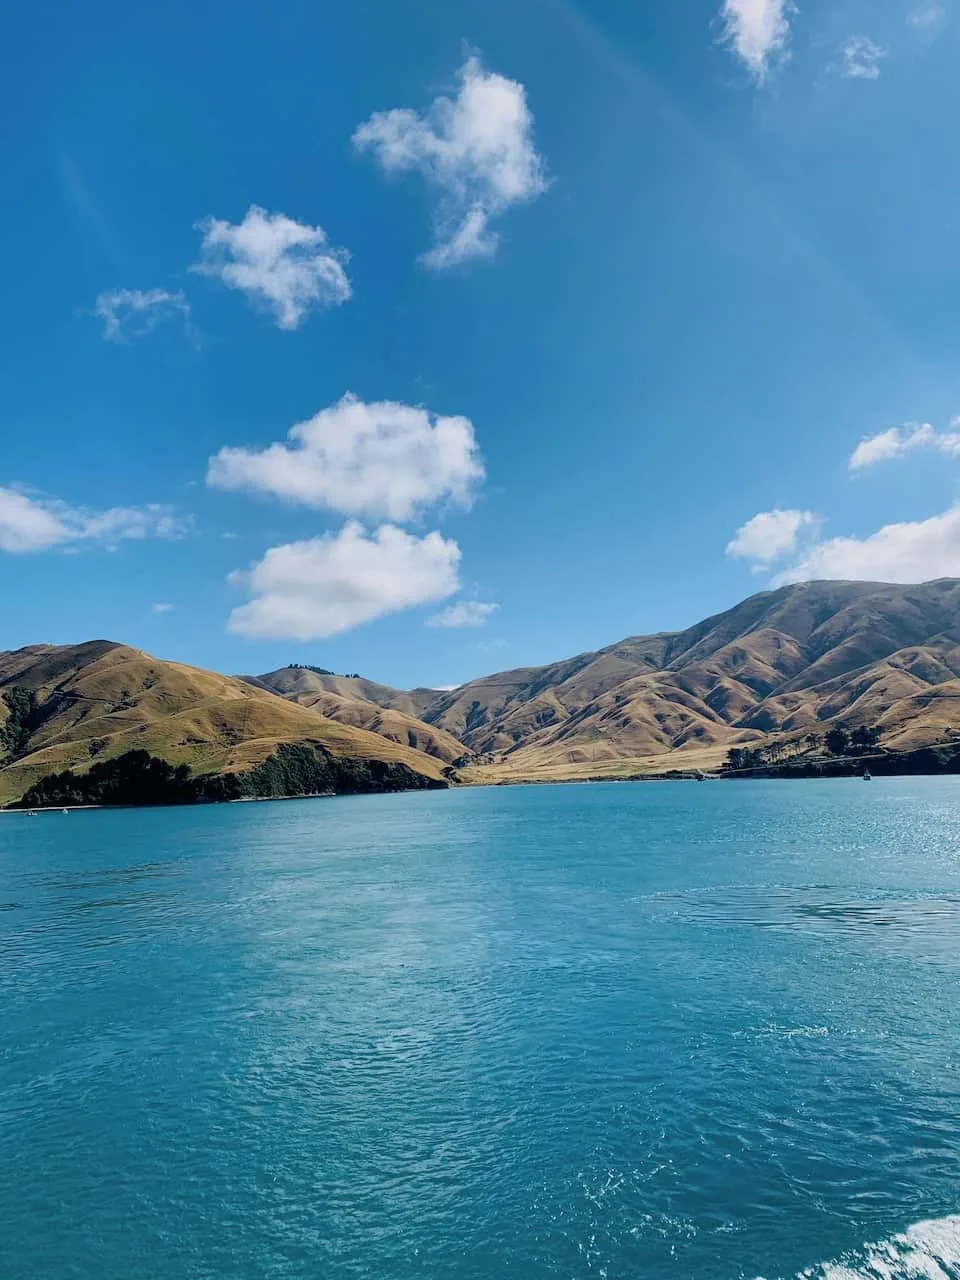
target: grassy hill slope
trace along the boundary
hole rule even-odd
[[[262,676],[245,678],[259,687],[268,689],[299,705],[312,709],[341,724],[364,729],[438,759],[449,766],[465,754],[465,746],[443,728],[425,723],[418,715],[435,703],[439,695],[435,690],[418,689],[408,692],[398,691],[362,678],[321,674],[310,668],[283,668]]]
[[[960,581],[945,580],[918,586],[830,582],[806,583],[760,594],[685,631],[635,638],[549,666],[501,673],[468,684],[439,698],[422,717],[460,739],[476,757],[468,777],[479,781],[486,766],[491,779],[659,772],[672,767],[707,767],[732,745],[772,735],[820,733],[832,723],[879,728],[883,745],[903,749],[939,742],[960,728]]]
[[[320,713],[234,678],[154,658],[143,652],[104,640],[73,646],[33,646],[0,655],[0,732],[4,738],[3,764],[0,768],[0,804],[16,799],[43,776],[66,769],[81,770],[134,749],[143,749],[171,763],[188,765],[193,773],[241,773],[267,760],[281,744],[309,743],[321,746],[338,759],[374,760],[403,765],[431,779],[442,778],[443,761],[360,728],[331,721]],[[11,713],[10,702],[24,704],[19,718]]]
[[[74,646],[32,646],[0,657],[0,803],[19,797],[41,777],[69,768],[79,772],[138,748],[199,774],[244,774],[274,758],[279,749],[314,744],[338,759],[404,765],[419,776],[440,782],[451,763],[468,782],[634,775],[717,767],[732,746],[821,737],[830,726],[877,730],[882,747],[903,751],[960,741],[960,581],[945,580],[917,586],[830,582],[802,584],[759,594],[686,630],[635,637],[557,663],[498,673],[445,693],[427,689],[400,691],[358,677],[336,676],[298,666],[243,680],[160,660],[106,640]]]

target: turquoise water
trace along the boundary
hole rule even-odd
[[[0,817],[0,1276],[5,1280],[260,1278],[697,1278],[817,1276],[960,1277],[960,1057],[960,780],[611,785],[484,790],[207,808]]]

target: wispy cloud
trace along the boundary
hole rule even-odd
[[[872,81],[880,77],[880,64],[888,51],[868,37],[861,35],[850,36],[839,49],[839,60],[837,67],[840,75],[845,78]]]
[[[775,59],[784,54],[790,35],[789,17],[793,9],[790,0],[724,0],[721,11],[725,40],[758,81],[762,82],[768,74]]]
[[[325,508],[344,514],[403,521],[444,498],[466,505],[485,475],[472,423],[466,417],[433,415],[427,409],[396,402],[366,403],[349,394],[311,419],[290,429],[287,443],[275,443],[262,450],[226,447],[210,459],[206,481],[213,487],[262,493],[317,508]]]
[[[227,624],[230,632],[250,637],[307,641],[335,635],[380,617],[419,605],[445,599],[460,589],[458,570],[461,553],[457,544],[434,531],[420,538],[387,524],[369,536],[359,523],[350,521],[337,534],[270,548],[261,560],[230,577],[234,584],[246,586],[253,598],[233,611]]]
[[[914,30],[923,35],[930,35],[936,33],[945,23],[948,17],[946,5],[932,0],[929,2],[922,2],[917,4],[908,11],[906,20],[908,25]]]
[[[453,629],[475,628],[483,626],[499,608],[499,604],[474,601],[463,601],[455,604],[426,620],[429,627]]]
[[[219,279],[228,287],[239,290],[268,307],[278,328],[293,331],[312,310],[339,305],[350,299],[352,290],[345,266],[350,257],[346,250],[331,246],[322,227],[299,223],[281,213],[271,214],[259,207],[252,205],[239,225],[210,217],[197,225],[203,234],[202,259],[192,270]]]
[[[811,511],[774,509],[768,512],[759,513],[743,525],[727,545],[726,552],[728,556],[753,560],[758,566],[766,566],[796,550],[799,536],[804,529],[815,529],[820,521]]]
[[[62,192],[71,209],[82,219],[97,238],[108,257],[115,263],[120,263],[123,256],[119,251],[117,239],[112,226],[90,187],[79,164],[68,155],[62,153],[57,156],[56,165]]]
[[[438,270],[475,258],[491,257],[496,251],[499,237],[490,224],[512,206],[535,199],[548,188],[545,165],[533,142],[533,121],[523,84],[485,70],[477,56],[470,56],[461,68],[456,98],[438,97],[423,114],[407,108],[378,112],[356,130],[353,140],[358,150],[372,152],[387,173],[420,172],[437,193],[434,248],[422,256],[423,263]]]
[[[932,449],[950,456],[960,456],[960,431],[936,432],[930,424],[908,424],[902,427],[896,427],[864,439],[859,443],[849,459],[848,466],[851,471],[858,471],[881,462],[897,459],[922,449]]]
[[[117,507],[101,511],[73,507],[58,499],[30,494],[19,488],[0,488],[0,551],[11,553],[39,552],[71,544],[94,543],[110,547],[124,540],[154,537],[172,540],[184,536],[190,527],[189,519],[179,515],[170,507],[155,504],[131,508]]]
[[[180,317],[186,325],[189,321],[190,306],[183,292],[172,292],[159,288],[149,290],[123,289],[101,292],[96,299],[94,313],[103,323],[103,336],[107,341],[124,342],[145,335],[165,321]]]
[[[150,610],[156,615],[162,615],[167,614],[175,610],[175,604],[164,602],[153,603]]]

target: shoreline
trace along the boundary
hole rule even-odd
[[[409,794],[421,794],[425,788],[411,788],[388,791],[350,792],[319,792],[300,795],[276,796],[246,796],[220,800],[204,800],[187,803],[183,802],[138,805],[134,804],[115,804],[59,805],[28,808],[6,806],[0,807],[0,815],[38,816],[42,814],[63,814],[76,812],[134,810],[143,811],[175,808],[182,809],[205,809],[223,806],[358,797]],[[456,787],[429,789],[434,791],[456,789]]]
[[[855,769],[851,771],[826,773],[787,771],[780,773],[765,771],[744,771],[697,775],[689,774],[653,774],[640,776],[612,777],[599,776],[576,778],[523,778],[454,784],[444,790],[465,791],[481,789],[583,785],[627,785],[631,784],[751,781],[756,782],[863,781],[862,771]],[[0,816],[38,816],[42,814],[66,814],[75,812],[168,809],[173,808],[203,809],[225,805],[240,805],[413,794],[421,794],[421,788],[411,788],[394,791],[356,792],[324,792],[285,796],[251,796],[225,800],[148,805],[82,805],[50,806],[28,809],[13,807],[0,807]],[[949,771],[905,771],[871,774],[872,782],[889,778],[956,777],[960,775]]]

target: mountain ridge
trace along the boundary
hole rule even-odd
[[[0,770],[0,804],[15,800],[46,776],[68,770],[81,771],[139,749],[174,765],[187,765],[192,774],[240,775],[265,764],[282,746],[309,745],[340,761],[374,761],[389,768],[402,766],[436,783],[444,782],[443,762],[361,728],[345,725],[236,678],[155,658],[142,651],[110,641],[94,641],[72,646],[33,645],[0,654],[0,736],[5,744]]]
[[[732,746],[769,736],[786,737],[819,733],[836,721],[878,728],[888,746],[910,749],[940,741],[953,727],[960,677],[960,582],[950,578],[914,586],[853,582],[812,582],[763,591],[686,629],[631,637],[557,662],[499,672],[474,680],[416,707],[423,721],[462,743],[466,751],[457,763],[466,781],[581,776],[600,766],[611,773],[657,772],[688,759],[716,765]],[[401,695],[385,686],[347,684],[340,693],[388,707]]]
[[[877,725],[890,746],[914,747],[938,740],[952,727],[941,714],[960,691],[952,682],[960,671],[960,581],[943,579],[918,586],[846,582],[806,583],[761,593],[684,631],[634,637],[550,667],[521,669],[468,683],[426,713],[425,719],[457,731],[470,748],[516,770],[525,763],[534,775],[550,762],[575,766],[619,759],[647,760],[684,749],[726,748],[753,735],[811,733],[837,719]]]
[[[869,728],[886,749],[909,751],[960,739],[960,579],[913,585],[816,581],[760,592],[683,630],[635,636],[555,662],[494,673],[450,690],[399,690],[359,676],[339,676],[299,664],[257,676],[234,677],[162,660],[115,642],[98,640],[71,646],[33,645],[0,654],[0,802],[9,802],[51,773],[83,770],[132,750],[143,750],[194,773],[237,778],[304,744],[340,761],[370,762],[435,784],[639,776],[718,766],[733,747],[770,742],[793,744],[823,736],[830,727]]]

